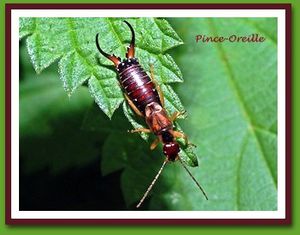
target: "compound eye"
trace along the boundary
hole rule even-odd
[[[167,156],[168,160],[173,161],[175,161],[177,157],[180,150],[179,145],[177,142],[170,142],[172,143],[168,143],[164,144],[163,149],[164,154]]]

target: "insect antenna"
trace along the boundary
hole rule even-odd
[[[206,199],[207,201],[208,199],[207,195],[204,190],[199,183],[188,169],[184,163],[183,162],[181,158],[179,156],[178,158],[179,160],[182,165],[187,172],[190,176],[192,179],[196,184],[203,194]]]
[[[147,190],[144,194],[140,201],[137,205],[136,208],[139,208],[149,193],[157,180],[161,173],[164,167],[168,161],[168,159],[166,159],[163,163],[160,169],[155,177],[151,183]]]

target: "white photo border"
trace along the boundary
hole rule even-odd
[[[286,17],[286,9],[222,9],[218,10],[198,9],[157,9],[153,10],[145,9],[103,9],[99,10],[83,9],[85,10],[73,9],[11,9],[11,66],[11,86],[11,143],[15,143],[11,147],[11,192],[10,197],[11,219],[286,219],[286,122]],[[278,40],[277,44],[278,74],[277,80],[278,104],[277,110],[278,120],[278,137],[277,142],[278,150],[277,154],[278,158],[278,190],[277,211],[160,211],[158,214],[157,211],[50,211],[20,211],[19,208],[19,64],[14,62],[19,60],[19,17],[117,17],[122,17],[196,17],[194,18],[219,17],[273,17],[278,19],[277,36]]]

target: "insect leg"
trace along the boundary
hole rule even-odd
[[[136,128],[138,129],[129,130],[130,133],[142,132],[145,133],[151,133],[151,130],[146,128]]]
[[[144,116],[138,109],[132,101],[128,96],[128,95],[124,93],[124,95],[128,103],[133,111],[139,116],[143,117]]]
[[[188,140],[187,135],[184,134],[184,133],[177,131],[173,131],[173,136],[176,138],[183,138],[184,139],[186,144],[188,145],[189,144]]]
[[[156,138],[152,143],[150,147],[151,150],[154,150],[157,146],[159,142],[159,138]]]
[[[176,138],[183,138],[185,141],[186,145],[192,146],[195,147],[197,146],[193,144],[188,141],[188,139],[187,135],[184,134],[184,133],[177,131],[173,131],[173,136]]]
[[[179,116],[187,114],[186,113],[186,111],[178,112],[180,111],[175,111],[170,118],[170,119],[173,123]]]
[[[150,74],[151,80],[154,84],[159,95],[160,101],[163,107],[164,107],[164,96],[159,85],[156,81],[154,77],[154,71],[153,64],[150,64]]]

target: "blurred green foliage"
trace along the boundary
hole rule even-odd
[[[44,167],[50,167],[51,171],[54,173],[66,168],[74,166],[82,166],[98,156],[99,150],[95,143],[101,140],[101,136],[88,132],[81,131],[80,127],[85,114],[85,110],[92,104],[92,99],[85,87],[81,87],[77,93],[70,99],[63,89],[57,75],[57,65],[52,66],[48,70],[41,74],[37,75],[29,62],[25,47],[21,47],[21,71],[20,92],[20,145],[22,157],[24,158],[25,170],[29,172],[40,170]]]
[[[185,82],[176,86],[176,92],[181,99],[188,113],[188,118],[179,123],[193,143],[197,144],[196,153],[201,156],[200,167],[190,169],[208,193],[209,201],[206,201],[182,167],[177,163],[167,165],[161,177],[154,188],[152,194],[142,209],[163,210],[277,210],[277,204],[277,48],[277,26],[276,19],[268,18],[218,18],[212,19],[176,18],[168,20],[185,44],[173,50],[172,55],[182,72]],[[107,175],[122,169],[121,186],[127,207],[131,208],[141,197],[164,160],[160,149],[150,152],[148,144],[136,135],[128,134],[127,130],[131,127],[119,109],[110,120],[95,107],[86,86],[79,86],[78,91],[69,98],[64,92],[58,77],[56,63],[39,75],[34,73],[28,62],[28,58],[22,46],[20,59],[23,70],[20,82],[20,129],[22,165],[29,173],[48,166],[54,173],[73,167],[81,167],[96,158],[101,157],[101,173]],[[244,36],[253,33],[258,33],[267,39],[262,43],[195,43],[195,36],[199,34],[218,36],[228,36],[232,34]],[[113,204],[114,194],[110,196]]]

